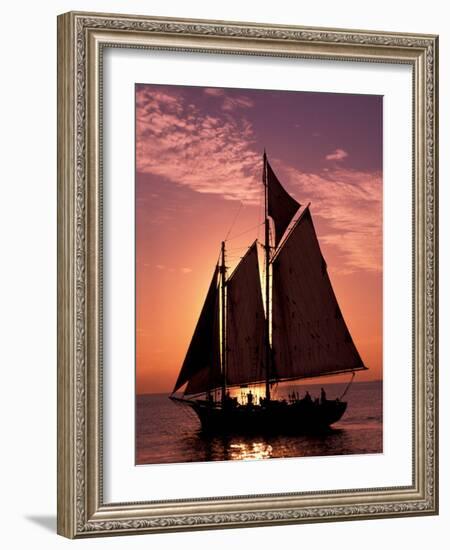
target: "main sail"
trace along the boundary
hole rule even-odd
[[[265,327],[265,316],[261,288],[258,260],[257,245],[256,240],[238,265],[226,284],[227,292],[227,312],[226,316],[227,346],[226,378],[228,385],[240,385],[263,381],[265,376],[265,351],[264,347]]]
[[[206,392],[211,389],[220,386],[221,382],[220,366],[219,319],[218,265],[216,266],[202,310],[176,383],[173,390],[173,394],[188,381],[184,394],[194,394]]]
[[[308,206],[304,211],[289,234],[273,260],[272,333],[272,341],[274,368],[279,380],[296,379],[366,369],[354,344],[339,307],[327,271],[326,263],[322,255]]]

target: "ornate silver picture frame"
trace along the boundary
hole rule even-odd
[[[69,12],[58,17],[58,534],[71,538],[95,536],[349,520],[438,514],[438,308],[438,214],[438,162],[438,36],[244,23]],[[296,492],[264,492],[263,484],[261,494],[172,499],[155,499],[150,486],[145,501],[110,502],[105,500],[103,429],[104,425],[103,390],[103,241],[104,237],[103,214],[104,159],[103,154],[103,56],[107,48],[176,52],[196,52],[205,56],[212,54],[266,56],[274,60],[288,58],[406,65],[412,68],[412,172],[411,193],[403,199],[412,202],[412,334],[411,349],[412,412],[410,423],[412,433],[411,484],[398,486],[349,488]]]

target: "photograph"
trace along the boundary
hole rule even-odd
[[[136,352],[135,465],[334,456],[383,453],[383,95],[169,85],[140,82],[135,85],[135,348]]]

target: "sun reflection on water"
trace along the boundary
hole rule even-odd
[[[267,459],[272,457],[273,449],[271,445],[264,442],[253,442],[249,443],[233,443],[229,445],[230,451],[230,459],[233,460],[262,459]]]

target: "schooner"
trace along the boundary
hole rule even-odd
[[[225,241],[221,246],[220,260],[216,266],[194,333],[170,398],[191,407],[197,414],[203,430],[209,432],[300,432],[324,429],[340,419],[348,404],[341,399],[328,400],[323,392],[321,399],[313,400],[308,394],[302,399],[294,392],[288,400],[272,398],[271,390],[277,383],[352,372],[366,369],[350,334],[333,290],[315,230],[309,203],[293,222],[302,207],[283,187],[263,153],[263,180],[265,197],[264,280],[264,301],[258,259],[258,241],[253,242],[231,275],[227,277]],[[264,386],[264,394],[258,401],[250,389],[245,404],[230,396],[230,389],[251,387],[255,385]],[[174,394],[184,387],[183,398]]]

